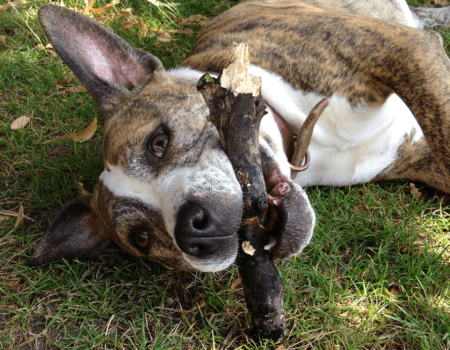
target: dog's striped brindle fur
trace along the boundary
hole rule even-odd
[[[48,5],[40,9],[39,20],[53,47],[95,98],[105,117],[103,152],[105,167],[93,194],[73,199],[57,214],[35,251],[30,265],[41,265],[59,258],[95,259],[112,239],[129,253],[175,269],[217,271],[232,265],[237,253],[237,234],[242,208],[242,193],[228,159],[221,148],[217,132],[207,120],[208,110],[195,85],[204,71],[216,75],[229,64],[232,42],[243,42],[249,45],[251,75],[262,76],[262,96],[270,108],[261,125],[261,152],[268,193],[290,176],[287,142],[300,127],[313,106],[325,96],[330,103],[315,128],[310,147],[312,162],[308,170],[295,176],[289,195],[292,199],[278,203],[278,220],[270,233],[276,237],[276,245],[270,248],[275,257],[284,258],[297,254],[309,243],[315,223],[315,216],[301,185],[343,185],[403,178],[420,181],[450,194],[450,153],[448,149],[450,126],[450,62],[443,49],[441,36],[423,27],[450,24],[450,8],[436,9],[409,8],[404,0],[246,0],[212,21],[201,31],[189,57],[177,69],[167,72],[157,58],[146,52],[132,48],[124,41],[91,19],[64,8]]]

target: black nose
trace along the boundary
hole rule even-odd
[[[187,203],[182,206],[178,212],[175,228],[175,236],[177,244],[182,251],[187,254],[198,258],[205,259],[210,257],[215,254],[220,255],[227,252],[234,247],[235,235],[237,228],[231,227],[225,223],[219,222],[214,216],[214,214],[196,204],[191,203]]]

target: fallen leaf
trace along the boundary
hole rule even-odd
[[[28,124],[30,120],[31,119],[26,116],[22,116],[13,121],[13,122],[11,125],[11,130],[16,130],[25,128]]]
[[[22,221],[24,217],[24,210],[22,204],[21,204],[19,208],[18,214],[17,215],[16,222],[14,226],[14,230],[15,229],[19,226]]]
[[[158,7],[160,7],[164,5],[166,5],[157,0],[146,0],[149,2],[154,5]]]
[[[6,36],[0,35],[0,41],[4,43],[6,43]]]
[[[83,92],[87,92],[87,89],[83,86],[71,86],[67,88],[67,91],[77,93]]]
[[[256,250],[254,248],[249,241],[244,241],[242,244],[243,251],[247,254],[253,256]]]
[[[124,30],[128,29],[139,24],[140,24],[140,22],[134,19],[131,14],[132,8],[127,8],[126,10],[122,10],[118,9],[115,10],[118,15],[121,16],[125,17],[126,21],[122,22],[121,27]]]
[[[417,189],[414,183],[410,183],[410,186],[411,192],[417,200],[420,200],[424,198],[422,193]]]
[[[116,5],[120,3],[120,0],[113,0],[113,1],[106,5],[100,8],[96,9],[91,8],[90,11],[95,13],[99,15],[100,15],[104,12],[111,7]]]
[[[395,287],[392,287],[390,291],[391,295],[396,296],[397,296],[401,293],[400,290]]]
[[[74,75],[70,75],[67,81],[63,81],[55,80],[55,83],[58,89],[58,94],[65,94],[68,92],[80,93],[81,92],[87,92],[86,88],[83,86],[69,86],[69,84],[72,80]]]
[[[173,34],[184,34],[189,36],[193,34],[193,32],[191,28],[187,27],[182,30],[178,29],[170,30],[169,32]]]
[[[95,1],[96,0],[85,0],[85,7],[82,12],[82,14],[87,15],[91,9]]]
[[[231,286],[231,290],[235,290],[241,283],[241,278],[238,278]]]
[[[442,0],[434,0],[434,3],[438,5],[441,5],[443,7],[449,6],[450,4],[448,1]]]
[[[63,81],[55,80],[56,86],[61,89],[61,88],[65,88],[68,84],[68,82]]]
[[[150,28],[150,31],[153,32],[160,34],[163,34],[164,32],[164,30],[155,28],[151,27],[153,28]]]
[[[83,184],[80,182],[77,183],[79,188],[82,195],[90,195],[90,193],[86,190],[84,188]]]
[[[130,8],[125,9],[127,10],[123,10],[117,9],[115,10],[117,14],[124,17],[128,19],[129,18],[131,17],[131,11],[134,9]]]
[[[121,28],[124,30],[126,30],[135,26],[139,24],[139,22],[131,18],[129,18],[129,19],[125,21],[121,24]]]
[[[143,21],[142,17],[140,20],[140,26],[142,31],[145,32],[147,31],[147,28]]]
[[[47,44],[45,47],[41,44],[38,44],[33,48],[39,51],[44,51],[51,54],[53,56],[55,56],[55,52],[53,51],[54,49],[52,45],[51,44]]]
[[[187,25],[204,20],[208,20],[206,19],[208,18],[201,15],[197,14],[199,15],[191,15],[191,16],[187,18],[182,20],[181,25]]]
[[[94,17],[93,19],[97,21],[97,22],[104,23],[107,19],[108,18],[100,17]]]
[[[164,42],[169,42],[173,40],[170,34],[166,32],[165,31],[162,35],[157,38],[157,41]]]
[[[26,4],[26,1],[22,0],[15,0],[17,1],[9,2],[5,5],[1,6],[0,9],[1,10],[15,9],[21,6]]]
[[[97,128],[97,118],[94,118],[94,121],[85,129],[79,133],[74,133],[66,135],[65,135],[55,138],[55,139],[51,141],[54,142],[70,138],[71,139],[76,142],[83,142],[88,140],[92,138]]]
[[[20,279],[16,278],[8,281],[8,286],[12,292],[17,292],[19,286],[20,286],[19,280]]]

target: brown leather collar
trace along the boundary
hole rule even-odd
[[[283,142],[283,148],[286,155],[291,166],[291,169],[295,172],[304,171],[309,167],[310,159],[309,150],[305,156],[305,161],[303,165],[296,165],[291,163],[293,155],[294,155],[296,146],[298,147],[299,145],[296,141],[298,136],[291,131],[294,128],[288,124],[276,111],[275,109],[265,102],[267,108],[271,110],[272,114],[281,134]]]

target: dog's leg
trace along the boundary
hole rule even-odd
[[[394,180],[401,178],[421,182],[447,193],[450,193],[450,189],[444,180],[444,176],[429,146],[424,137],[422,137],[418,140],[414,141],[415,129],[409,134],[405,135],[405,140],[402,145],[398,148],[398,157],[395,161],[372,180],[372,182],[376,182]]]
[[[450,6],[441,8],[414,7],[410,6],[411,12],[418,28],[433,28],[440,25],[446,26],[450,26]]]

